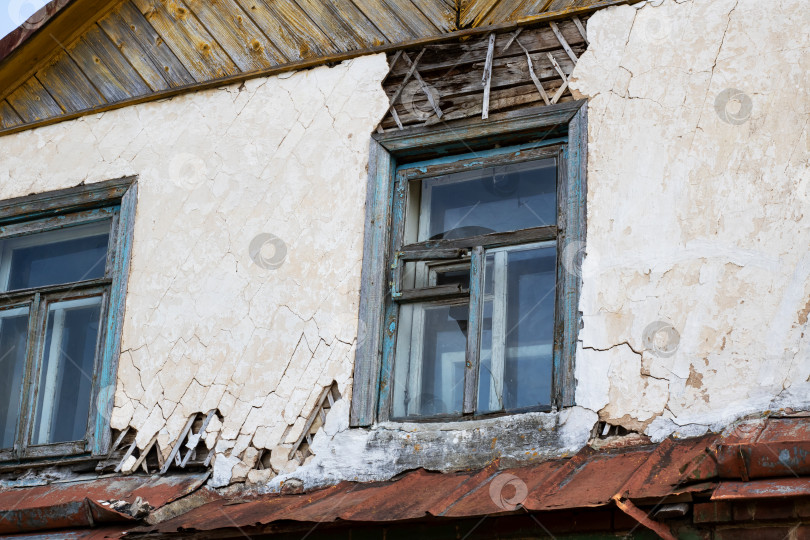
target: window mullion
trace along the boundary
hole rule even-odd
[[[493,388],[491,389],[489,406],[491,410],[498,411],[504,409],[504,398],[503,394],[507,329],[507,298],[508,294],[507,271],[508,251],[502,250],[494,253],[492,288],[493,295],[492,302],[492,341],[491,364],[491,379]]]
[[[476,408],[480,350],[480,330],[483,319],[485,252],[482,246],[476,246],[471,253],[470,280],[470,294],[468,318],[465,372],[465,380],[463,410],[464,414],[473,414]]]
[[[24,450],[28,443],[28,438],[33,412],[35,382],[37,377],[37,353],[41,347],[40,340],[44,339],[41,331],[43,315],[41,293],[35,293],[30,307],[25,369],[22,384],[22,399],[15,452],[18,458],[23,457]]]

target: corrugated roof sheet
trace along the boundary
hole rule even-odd
[[[572,457],[518,468],[499,469],[496,462],[485,470],[445,474],[422,470],[412,471],[395,480],[368,484],[346,483],[310,493],[287,495],[270,494],[243,501],[216,500],[156,526],[136,528],[132,532],[157,532],[168,534],[182,530],[211,531],[225,527],[248,527],[286,521],[316,523],[343,521],[383,523],[427,518],[461,518],[510,513],[514,507],[510,502],[521,502],[520,507],[530,511],[570,510],[611,505],[614,499],[659,500],[666,496],[689,492],[714,493],[712,500],[810,495],[810,478],[795,478],[797,471],[810,472],[810,423],[808,418],[783,418],[743,423],[726,433],[683,440],[668,439],[660,444],[600,451],[587,447]],[[750,481],[767,460],[770,476],[792,476],[776,480]],[[764,457],[775,451],[791,456],[777,467]],[[727,482],[726,478],[749,481]],[[731,448],[744,449],[743,453],[735,452]],[[752,461],[748,456],[761,456]]]
[[[647,444],[609,448],[599,451],[587,447],[571,457],[502,470],[497,461],[483,470],[444,473],[415,470],[387,482],[365,483],[349,482],[307,493],[228,497],[206,487],[198,507],[154,525],[144,526],[100,503],[114,498],[132,502],[139,495],[157,508],[200,487],[206,476],[128,477],[5,490],[0,493],[0,532],[20,532],[63,527],[90,527],[115,522],[128,537],[152,533],[169,535],[192,531],[201,532],[271,526],[281,529],[298,525],[342,522],[387,524],[421,520],[446,520],[531,512],[570,511],[591,508],[613,508],[616,501],[634,509],[632,504],[659,503],[664,497],[691,492],[716,502],[810,496],[810,418],[768,418],[742,423],[722,434],[682,440],[669,439],[657,445]]]

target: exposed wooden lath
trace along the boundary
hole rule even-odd
[[[506,23],[514,29],[514,22],[557,18],[573,9],[590,9],[634,0],[554,0],[550,3],[529,0],[342,0],[75,0],[63,10],[65,17],[72,13],[86,14],[83,4],[97,6],[98,18],[75,22],[81,33],[67,38],[62,12],[0,64],[0,134],[192,90],[236,82],[246,78],[335,61],[363,54],[434,42],[452,36],[476,35],[477,29],[458,30],[457,23],[464,27]],[[492,103],[503,99],[502,69],[497,58],[493,66]],[[50,41],[42,37],[52,29],[60,30]],[[42,51],[49,43],[53,50],[47,58]],[[414,76],[418,83],[423,67]],[[517,46],[510,53],[523,54]],[[401,59],[403,67],[411,57]]]
[[[392,106],[380,126],[379,131],[395,130],[418,125],[430,125],[441,121],[478,116],[486,118],[488,114],[541,104],[550,104],[573,100],[567,81],[586,45],[584,19],[573,18],[505,32],[482,35],[467,41],[429,45],[410,53],[416,57],[412,63],[402,61],[408,53],[400,52],[389,54],[390,72],[383,84]]]

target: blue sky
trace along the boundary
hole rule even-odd
[[[0,39],[9,33],[21,24],[38,9],[46,4],[49,0],[0,0]]]

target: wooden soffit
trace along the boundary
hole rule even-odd
[[[554,20],[633,0],[53,0],[44,10],[46,21],[40,12],[0,43],[0,135],[75,117],[209,87],[219,86],[258,76],[334,62],[369,53],[395,50],[548,20]]]

